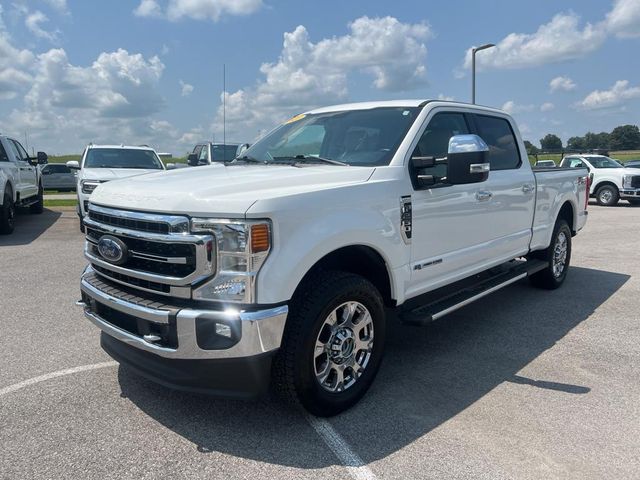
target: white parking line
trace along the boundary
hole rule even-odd
[[[85,365],[57,371],[29,379],[0,389],[0,397],[31,385],[59,377],[87,371],[110,367],[116,366],[119,364],[114,361],[109,361],[100,363]]]
[[[334,453],[346,468],[350,476],[356,480],[375,480],[376,477],[363,460],[355,453],[344,439],[332,426],[328,421],[320,418],[314,417],[310,415],[305,415],[308,422],[321,438],[324,442]]]

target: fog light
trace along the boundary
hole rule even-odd
[[[207,350],[218,350],[227,349],[238,343],[241,337],[241,326],[239,322],[231,321],[227,322],[206,318],[196,318],[196,337],[198,346],[202,349]]]

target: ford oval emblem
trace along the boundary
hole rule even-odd
[[[97,247],[98,251],[103,258],[105,260],[113,264],[121,264],[126,261],[127,253],[127,246],[119,239],[109,235],[104,235],[98,240]]]

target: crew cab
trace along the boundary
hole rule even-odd
[[[17,207],[29,207],[32,213],[39,214],[43,212],[44,200],[41,172],[36,166],[47,163],[47,155],[43,152],[38,152],[36,157],[30,157],[19,141],[0,134],[0,234],[9,234],[14,231],[16,210]]]
[[[80,220],[80,230],[84,232],[84,219],[86,215],[90,196],[95,188],[102,183],[114,180],[165,170],[165,167],[153,148],[147,146],[101,145],[90,144],[85,148],[80,161],[69,161],[65,163],[68,168],[78,171],[76,178],[77,183],[76,188],[78,199],[77,213]]]
[[[203,142],[195,146],[192,152],[188,156],[188,166],[199,166],[224,163],[231,161],[240,153],[249,146],[249,144],[227,143],[223,143]]]
[[[292,117],[225,166],[175,170],[162,175],[152,174],[99,185],[89,202],[85,255],[89,263],[81,277],[81,305],[87,318],[101,329],[101,345],[108,354],[132,370],[170,387],[225,396],[252,397],[264,393],[270,385],[283,397],[320,416],[334,415],[356,404],[373,382],[384,352],[386,331],[394,327],[395,317],[386,314],[394,309],[402,322],[421,326],[526,277],[536,286],[551,290],[560,287],[569,273],[572,239],[587,221],[588,170],[568,168],[531,169],[522,138],[512,117],[500,110],[455,102],[411,100],[348,104],[317,109]]]
[[[640,205],[640,166],[636,168],[626,167],[619,162],[604,155],[592,154],[581,154],[579,155],[569,155],[563,158],[560,166],[575,168],[588,168],[590,177],[590,197],[594,197],[599,205],[606,206],[615,206],[621,198],[634,205]]]

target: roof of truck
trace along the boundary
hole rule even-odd
[[[151,147],[144,145],[126,145],[122,144],[116,145],[104,144],[100,145],[96,144],[90,144],[86,147],[89,149],[98,148],[108,148],[115,149],[119,148],[124,149],[147,150],[155,150]]]
[[[427,103],[441,103],[449,106],[476,107],[479,109],[506,113],[493,107],[462,102],[436,99],[407,99],[405,100],[399,100],[377,101],[351,103],[334,105],[320,108],[305,112],[307,114],[312,114],[325,113],[349,110],[361,110],[384,107],[419,107]]]

